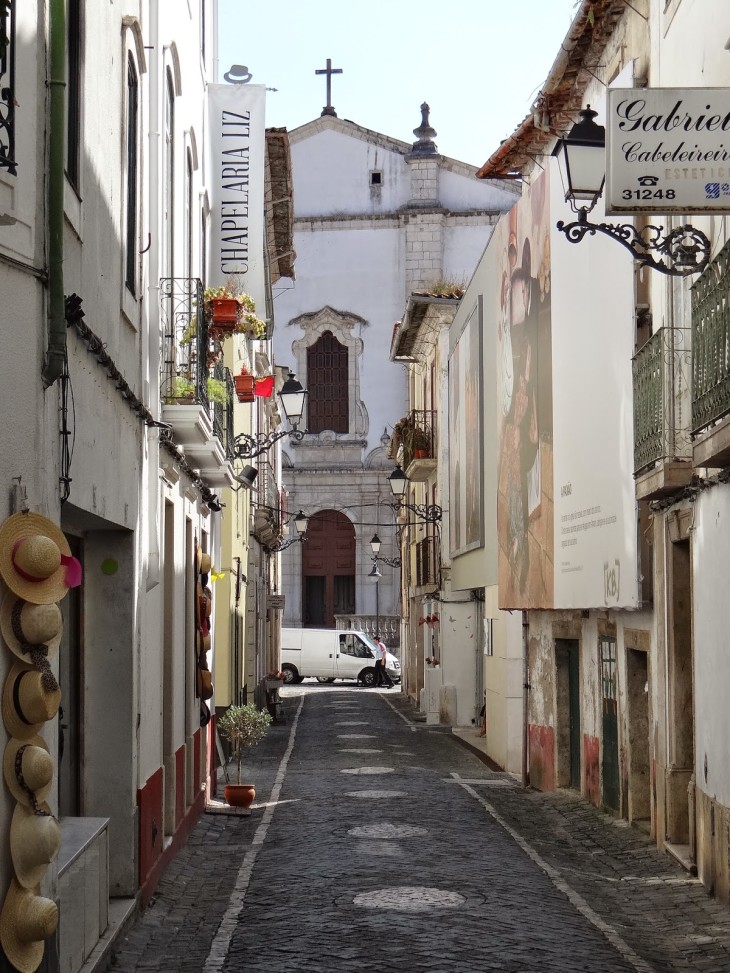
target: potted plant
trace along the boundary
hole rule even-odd
[[[268,712],[259,710],[253,703],[239,706],[232,704],[220,718],[217,725],[221,736],[229,742],[231,751],[230,758],[237,761],[237,784],[226,784],[224,789],[225,799],[229,805],[248,808],[255,798],[254,784],[241,784],[241,766],[244,749],[255,746],[263,737],[272,720]]]
[[[196,389],[195,382],[190,378],[186,376],[177,376],[174,380],[171,393],[167,398],[168,403],[179,403],[186,404],[194,403]]]
[[[240,402],[253,402],[255,398],[254,390],[255,382],[254,376],[243,367],[240,374],[234,376],[234,381],[237,397]]]
[[[207,380],[207,389],[209,401],[220,406],[225,407],[228,402],[228,393],[225,380],[209,377]]]
[[[255,315],[255,301],[249,294],[239,291],[235,280],[229,280],[228,285],[205,289],[203,296],[204,311],[208,320],[208,335],[214,340],[223,340],[233,334],[249,334],[257,338],[266,337],[266,324]]]

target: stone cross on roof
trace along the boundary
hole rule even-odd
[[[326,62],[326,69],[316,69],[314,74],[319,75],[325,74],[327,76],[326,87],[326,95],[327,103],[321,112],[321,116],[328,115],[337,117],[336,112],[331,103],[331,81],[332,75],[344,73],[342,69],[334,69],[331,64],[331,60],[329,57]]]

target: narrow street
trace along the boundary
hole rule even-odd
[[[425,726],[399,690],[372,690],[307,682],[284,690],[286,722],[275,726],[247,759],[245,776],[256,784],[257,796],[251,816],[207,812],[161,881],[155,899],[116,949],[115,971],[224,971],[431,971],[461,973],[490,970],[543,973],[701,970],[730,971],[730,915],[697,881],[653,847],[649,838],[564,791],[548,795],[522,789],[514,777],[494,772],[444,728]]]

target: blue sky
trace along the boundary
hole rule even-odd
[[[267,126],[282,126],[291,130],[319,116],[325,103],[325,78],[314,74],[316,68],[324,68],[328,57],[343,73],[332,78],[332,101],[338,116],[404,141],[414,141],[412,131],[420,122],[420,103],[428,102],[440,153],[480,166],[523,119],[555,59],[578,5],[577,0],[396,0],[263,0],[220,0],[219,81],[232,63],[247,65],[254,82],[278,89],[267,95]]]

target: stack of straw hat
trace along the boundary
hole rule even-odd
[[[0,704],[3,722],[9,738],[3,755],[3,773],[7,789],[16,803],[10,826],[10,850],[14,873],[0,913],[0,943],[9,961],[21,973],[35,973],[43,959],[45,940],[55,932],[59,916],[55,901],[40,895],[40,882],[59,852],[61,837],[58,822],[45,800],[51,792],[54,770],[53,759],[41,734],[44,724],[56,716],[62,696],[51,666],[62,637],[62,615],[57,602],[81,582],[81,568],[60,529],[51,520],[29,511],[10,516],[0,527],[0,574],[7,588],[0,606],[0,630],[5,644],[14,657],[3,688]]]

